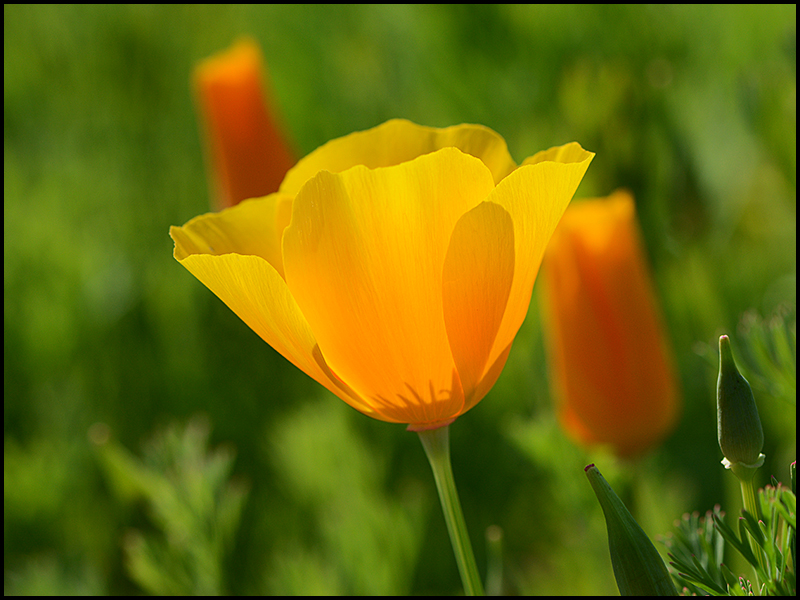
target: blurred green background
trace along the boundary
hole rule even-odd
[[[616,594],[601,513],[581,468],[595,461],[652,536],[665,532],[682,511],[737,510],[738,488],[719,465],[714,406],[716,336],[731,332],[737,359],[754,383],[766,434],[767,473],[786,481],[796,442],[794,371],[780,384],[747,361],[776,311],[795,337],[796,267],[796,6],[207,6],[4,6],[4,589],[6,594],[234,593],[451,594],[461,588],[429,467],[416,435],[356,413],[281,358],[173,259],[168,228],[209,210],[207,179],[189,79],[194,63],[249,33],[262,45],[275,97],[299,156],[330,139],[400,116],[433,127],[476,121],[503,134],[515,159],[574,140],[598,153],[575,197],[603,196],[621,186],[633,190],[680,373],[685,405],[680,425],[665,445],[631,465],[572,445],[556,427],[549,398],[536,297],[500,381],[483,402],[451,427],[453,467],[480,568],[491,590],[515,594]],[[502,543],[486,544],[488,527],[502,534]]]

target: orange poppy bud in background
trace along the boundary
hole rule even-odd
[[[569,435],[581,444],[609,444],[619,456],[630,456],[643,452],[662,440],[671,430],[679,413],[680,401],[676,377],[636,219],[633,197],[626,191],[617,191],[607,198],[575,203],[567,209],[547,249],[542,276],[545,283],[543,309],[545,338],[553,391],[557,399],[559,419]]]
[[[246,38],[237,42],[230,49],[199,62],[194,73],[194,83],[199,112],[204,127],[213,202],[218,210],[232,206],[245,199],[264,196],[277,191],[285,174],[295,163],[294,154],[289,148],[278,124],[265,90],[266,78],[262,56],[256,41]]]

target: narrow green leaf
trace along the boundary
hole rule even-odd
[[[615,577],[621,595],[657,596],[678,595],[666,566],[650,540],[596,467],[592,464],[586,467],[585,471],[603,510],[607,526],[610,553]]]

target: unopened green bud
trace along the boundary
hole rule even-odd
[[[764,439],[761,423],[751,387],[747,381],[739,372],[734,361],[728,336],[722,335],[719,340],[720,358],[720,367],[717,385],[717,407],[718,441],[725,459],[723,463],[741,478],[752,477],[755,471],[763,462],[764,457],[761,453]]]
[[[621,596],[676,596],[677,594],[666,566],[651,541],[595,466],[591,464],[586,467],[585,471],[604,512],[607,528],[610,554],[615,577]]]

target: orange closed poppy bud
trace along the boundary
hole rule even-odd
[[[282,133],[265,92],[266,76],[262,57],[258,46],[253,40],[246,38],[234,44],[230,49],[202,61],[195,67],[194,78],[195,93],[204,128],[213,198],[217,209],[229,207],[245,199],[263,196],[277,191],[287,171],[293,166],[295,159]]]
[[[557,401],[559,419],[570,436],[580,443],[610,445],[619,456],[631,456],[643,452],[663,439],[671,431],[679,412],[680,402],[677,382],[636,218],[633,197],[626,191],[617,191],[608,198],[580,201],[567,210],[548,247],[544,263],[543,321],[553,391]]]
[[[404,120],[393,120],[367,131],[354,133],[323,145],[292,167],[277,193],[244,202],[220,213],[203,215],[169,231],[175,243],[174,257],[212,291],[279,353],[357,410],[382,421],[408,424],[415,430],[441,428],[477,404],[493,386],[506,361],[515,336],[526,315],[544,248],[594,155],[574,143],[535,154],[518,166],[510,156],[504,140],[494,131],[474,124],[438,129],[420,126]]]

